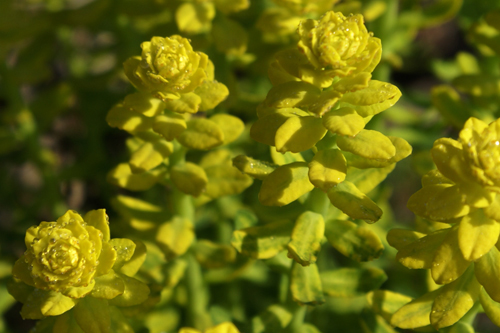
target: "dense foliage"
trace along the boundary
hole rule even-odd
[[[0,176],[4,185],[0,190],[0,332],[300,333],[347,332],[497,332],[500,326],[500,110],[500,0],[2,0],[0,6]]]

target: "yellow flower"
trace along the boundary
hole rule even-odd
[[[101,253],[102,246],[103,232],[95,227],[87,224],[80,215],[73,211],[69,211],[54,222],[43,222],[38,226],[33,226],[27,231],[25,240],[27,248],[26,253],[18,260],[13,273],[27,284],[40,289],[64,292],[71,288],[86,288],[93,284]],[[30,272],[28,276],[19,272],[26,269]],[[85,296],[85,293],[80,293],[75,297],[79,298]],[[101,262],[108,265],[109,263]],[[109,233],[109,229],[105,232]]]
[[[305,54],[309,61],[316,69],[325,68],[330,68],[334,70],[334,74],[342,77],[360,72],[372,72],[380,60],[381,56],[381,43],[380,39],[374,37],[369,33],[364,25],[364,20],[363,16],[359,14],[346,17],[340,12],[329,11],[319,21],[310,19],[302,21],[298,28],[298,32],[300,36],[300,40],[298,44],[299,49]]]
[[[201,85],[207,77],[207,71],[208,59],[207,55],[201,52],[195,52],[187,39],[177,35],[165,38],[161,37],[154,37],[148,42],[141,43],[142,53],[141,57],[133,57],[128,59],[124,65],[126,74],[130,80],[139,90],[149,92],[161,99],[166,100],[179,98],[181,94],[191,92]]]
[[[431,151],[433,159],[438,169],[430,172],[423,179],[423,188],[413,195],[408,202],[408,207],[418,215],[437,221],[447,221],[468,215],[478,209],[482,210],[486,218],[500,221],[500,204],[498,195],[500,180],[499,166],[500,160],[500,119],[488,125],[482,121],[471,117],[464,125],[464,129],[460,132],[458,141],[446,138],[438,139]]]

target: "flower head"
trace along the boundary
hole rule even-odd
[[[364,71],[369,73],[373,70],[380,60],[381,54],[381,44],[380,39],[373,37],[367,30],[364,24],[363,16],[359,14],[346,17],[340,12],[329,11],[319,21],[310,19],[302,21],[298,29],[300,40],[298,44],[299,49],[305,54],[311,64],[316,68],[330,68],[336,70],[336,74],[341,77]]]
[[[195,52],[187,39],[177,35],[165,38],[161,37],[153,37],[150,41],[141,43],[142,53],[141,57],[132,57],[124,64],[127,76],[138,89],[152,93],[162,99],[166,100],[179,98],[180,94],[191,92],[201,85],[207,77],[206,69],[208,64],[208,58],[206,54],[199,52]]]
[[[31,227],[27,232],[25,240],[27,249],[21,260],[29,270],[32,280],[28,282],[37,288],[45,290],[64,291],[69,288],[76,287],[86,287],[93,282],[102,248],[103,232],[94,227],[87,224],[80,215],[72,211],[68,211],[55,222],[43,222],[38,226]]]

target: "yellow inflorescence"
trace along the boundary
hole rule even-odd
[[[87,224],[80,215],[72,211],[69,211],[55,222],[43,222],[38,226],[31,227],[26,234],[26,243],[27,249],[24,255],[18,262],[13,274],[28,284],[40,289],[63,292],[72,287],[81,288],[86,288],[92,283],[98,266],[102,247],[103,232],[94,227]],[[30,275],[24,274],[20,270],[28,270]],[[102,265],[107,264],[102,261]]]
[[[300,40],[298,45],[300,50],[305,54],[310,62],[317,68],[327,68],[336,69],[335,73],[340,76],[346,76],[354,73],[363,72],[372,72],[380,60],[381,56],[381,41],[368,32],[364,24],[364,20],[363,16],[359,14],[346,17],[341,12],[335,12],[329,11],[319,21],[315,20],[306,20],[301,22],[298,29]]]

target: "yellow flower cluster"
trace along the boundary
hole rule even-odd
[[[457,140],[445,138],[436,140],[431,151],[432,157],[437,169],[429,172],[422,179],[423,188],[417,192],[409,199],[408,206],[414,213],[429,220],[441,222],[436,230],[427,234],[401,229],[392,229],[388,235],[388,242],[398,249],[397,259],[408,268],[430,269],[432,278],[436,283],[445,286],[423,296],[419,300],[427,299],[428,309],[424,312],[427,316],[421,324],[431,324],[437,329],[455,324],[479,299],[484,308],[489,308],[492,301],[500,302],[500,291],[497,286],[500,278],[500,274],[496,268],[500,263],[500,252],[497,247],[500,230],[500,174],[498,170],[500,163],[500,119],[489,124],[475,118],[470,118],[465,124]],[[421,316],[408,315],[418,301],[416,300],[398,311],[393,318],[393,324],[403,328],[414,326]],[[481,284],[485,292],[480,292]],[[457,300],[449,303],[453,297]]]
[[[107,115],[108,125],[130,132],[134,136],[126,142],[132,154],[128,163],[122,163],[108,174],[108,181],[122,187],[136,191],[146,190],[165,179],[165,174],[169,171],[172,184],[183,192],[197,197],[206,191],[208,178],[204,169],[177,156],[178,165],[169,162],[169,157],[183,149],[207,150],[235,141],[244,129],[244,124],[239,118],[226,114],[217,114],[207,118],[201,117],[191,118],[191,114],[213,109],[227,97],[229,92],[225,85],[214,80],[214,67],[206,54],[194,51],[188,39],[176,35],[169,37],[153,37],[150,41],[142,43],[142,55],[130,58],[124,63],[125,73],[129,79],[139,92],[127,95],[122,103],[116,104]],[[226,167],[223,162],[221,160],[221,169]]]
[[[147,299],[150,292],[148,286],[132,277],[138,271],[146,256],[145,246],[139,242],[134,242],[128,239],[111,239],[107,216],[104,209],[89,211],[84,217],[73,211],[68,211],[54,222],[43,222],[28,229],[25,239],[27,249],[23,256],[16,261],[13,269],[14,283],[9,286],[9,291],[16,299],[24,304],[20,314],[26,319],[40,319],[51,316],[58,316],[75,308],[75,311],[83,311],[93,303],[106,308],[110,306],[132,306],[142,303]],[[82,328],[89,323],[78,323]]]
[[[319,21],[308,19],[301,22],[298,29],[300,40],[296,49],[280,51],[269,67],[269,76],[274,86],[257,110],[258,119],[252,126],[250,134],[254,140],[275,147],[279,153],[299,153],[313,148],[315,155],[309,165],[299,158],[292,163],[277,168],[267,177],[245,168],[245,160],[238,158],[234,162],[241,170],[257,178],[264,179],[259,197],[262,203],[269,205],[285,205],[316,187],[327,193],[332,203],[349,216],[372,221],[378,220],[382,212],[351,180],[348,169],[382,168],[379,183],[394,166],[396,162],[408,156],[411,151],[410,145],[402,138],[388,137],[377,131],[364,129],[372,117],[395,104],[401,96],[399,89],[391,84],[371,79],[371,72],[380,61],[381,49],[380,40],[368,33],[361,15],[346,17],[341,14],[329,11]],[[290,190],[290,195],[283,195],[284,191],[277,184],[282,184]],[[270,167],[260,163],[265,173],[269,172]]]

